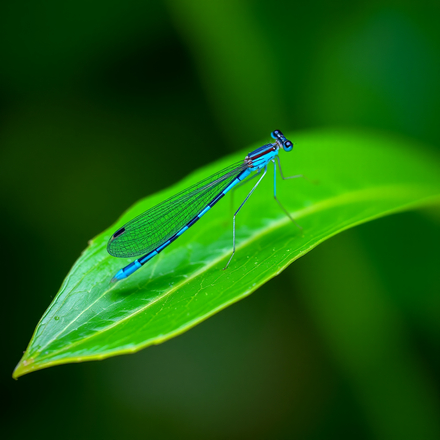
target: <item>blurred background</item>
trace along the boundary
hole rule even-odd
[[[324,243],[252,295],[177,338],[134,355],[43,370],[13,381],[10,377],[38,321],[88,240],[110,225],[133,202],[170,185],[198,167],[258,141],[264,141],[275,127],[287,131],[329,126],[357,127],[396,133],[425,143],[438,151],[440,144],[440,4],[435,1],[294,1],[244,0],[56,1],[28,2],[17,0],[0,4],[0,180],[2,247],[2,357],[1,368],[2,430],[6,439],[42,438],[221,439],[440,439],[440,300],[439,275],[440,211],[434,209],[397,215],[358,227]],[[18,261],[24,257],[31,263],[24,271]]]

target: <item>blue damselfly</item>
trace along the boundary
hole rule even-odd
[[[158,254],[193,225],[221,199],[230,191],[246,179],[251,179],[259,176],[259,179],[233,216],[233,248],[232,253],[224,269],[228,267],[235,253],[236,244],[235,235],[235,219],[239,212],[266,174],[269,161],[274,163],[274,198],[286,214],[298,228],[302,229],[295,221],[276,197],[276,162],[282,179],[304,177],[302,174],[288,177],[283,176],[278,153],[281,148],[288,153],[294,148],[292,142],[286,139],[280,130],[274,130],[271,135],[275,142],[264,145],[248,154],[243,161],[234,164],[201,181],[137,216],[115,232],[110,238],[107,248],[109,255],[122,258],[143,255],[116,273],[111,282],[115,282],[126,278]]]

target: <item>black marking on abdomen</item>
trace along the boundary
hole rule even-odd
[[[210,207],[213,207],[225,194],[222,192],[216,196],[209,204]]]
[[[169,239],[170,243],[174,241],[174,240],[178,238],[178,235],[176,234],[174,235],[170,238]]]
[[[201,217],[195,216],[193,219],[188,222],[186,226],[188,226],[188,228],[190,227],[197,222],[200,218]]]

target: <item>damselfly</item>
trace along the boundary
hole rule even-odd
[[[236,216],[267,173],[267,167],[271,161],[274,165],[274,198],[286,214],[298,228],[302,229],[295,221],[276,197],[276,161],[282,179],[305,177],[301,174],[288,177],[283,176],[278,153],[281,148],[288,153],[292,150],[293,144],[278,129],[270,133],[275,142],[264,145],[248,154],[243,161],[234,164],[201,181],[139,215],[117,230],[111,237],[108,243],[107,250],[110,255],[122,258],[143,255],[119,271],[110,281],[115,282],[126,278],[133,273],[158,254],[192,226],[222,198],[230,191],[235,188],[245,180],[260,176],[257,182],[242,203],[233,216],[233,242],[232,253],[224,269],[228,267],[235,253],[236,245],[235,224]]]

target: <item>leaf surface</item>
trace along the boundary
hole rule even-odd
[[[220,310],[245,297],[323,241],[348,228],[382,216],[440,202],[440,161],[421,145],[393,137],[357,131],[319,130],[288,135],[296,145],[291,153],[279,152],[284,175],[304,174],[310,179],[277,180],[277,196],[304,230],[304,234],[291,222],[273,199],[273,167],[269,167],[267,175],[237,217],[237,251],[228,270],[222,270],[231,254],[232,240],[232,208],[227,196],[169,247],[126,280],[115,284],[108,283],[114,274],[134,259],[116,259],[106,252],[107,241],[114,231],[136,215],[220,169],[243,158],[258,145],[207,166],[166,190],[146,198],[133,206],[113,225],[93,240],[74,265],[53,301],[39,323],[24,355],[14,372],[15,378],[32,371],[59,364],[99,359],[137,351],[149,345],[161,343],[189,329]],[[235,210],[254,185],[250,183],[236,190],[233,199]]]

